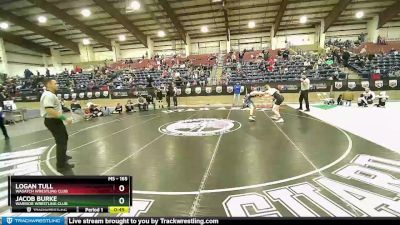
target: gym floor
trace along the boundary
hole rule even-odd
[[[326,179],[357,187],[388,199],[395,198],[398,193],[390,191],[352,179],[337,175],[336,171],[352,163],[357,157],[364,156],[376,157],[391,160],[388,164],[397,166],[398,170],[385,171],[396,177],[400,174],[399,154],[287,106],[283,106],[281,110],[285,123],[277,124],[270,118],[272,112],[267,109],[258,110],[256,114],[256,122],[248,122],[248,112],[237,108],[187,108],[175,110],[162,110],[110,116],[77,123],[67,127],[70,135],[68,154],[72,156],[71,162],[75,164],[74,168],[63,175],[131,175],[133,179],[133,195],[138,205],[141,201],[146,207],[128,214],[121,214],[117,216],[268,216],[361,216],[368,215],[373,216],[371,212],[350,205],[351,199],[338,195],[319,179]],[[4,150],[0,152],[0,159],[5,163],[0,167],[1,183],[7,175],[20,174],[62,175],[55,170],[55,143],[49,132],[44,129],[12,138],[8,143],[0,139],[0,146],[4,146]],[[295,192],[291,196],[296,198],[301,204],[295,207],[284,200],[283,190],[300,185],[312,187],[325,199],[337,207],[336,213],[328,210],[310,198]],[[6,205],[0,203],[0,216],[8,213]],[[280,195],[274,195],[272,190],[281,190]]]

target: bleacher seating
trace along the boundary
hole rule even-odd
[[[364,59],[354,56],[350,58],[349,62],[349,66],[352,68],[359,74],[364,78],[370,78],[373,73],[375,68],[378,68],[383,78],[388,77],[393,72],[400,69],[400,55],[389,54],[385,54],[383,55],[378,55],[371,60]],[[363,60],[365,62],[360,62]]]
[[[275,82],[296,81],[300,79],[302,73],[306,73],[307,77],[311,80],[319,80],[328,79],[336,73],[339,79],[344,79],[347,75],[338,68],[330,65],[324,64],[319,65],[318,70],[314,70],[306,67],[304,64],[305,58],[298,58],[287,61],[278,58],[272,71],[270,71],[266,68],[264,69],[260,69],[259,65],[253,61],[248,62],[245,61],[244,65],[237,71],[237,64],[231,64],[224,68],[226,73],[230,74],[228,80],[224,80],[224,84],[229,84],[231,85],[238,82],[244,84],[250,84],[271,82]],[[312,64],[316,62],[311,59],[308,59]]]

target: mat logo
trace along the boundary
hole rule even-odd
[[[369,88],[369,81],[361,81],[361,86],[364,88]]]
[[[222,93],[222,86],[217,86],[216,89],[216,93],[220,93],[218,94]]]
[[[201,87],[196,87],[195,89],[195,93],[198,94],[202,93],[201,92]]]
[[[392,89],[393,88],[397,87],[397,80],[389,80],[389,85]]]
[[[88,98],[92,98],[93,94],[92,92],[87,92],[87,96]]]
[[[250,217],[259,216],[268,217],[279,217],[283,214],[272,203],[284,206],[293,216],[300,217],[317,217],[321,216],[342,217],[363,217],[367,216],[376,217],[400,217],[400,200],[397,198],[400,193],[400,180],[393,176],[393,174],[400,174],[400,161],[393,160],[367,155],[357,155],[351,162],[333,173],[346,181],[346,184],[324,176],[313,179],[317,186],[309,182],[298,183],[263,191],[263,194],[257,193],[249,193],[229,196],[223,203],[226,214],[231,217]],[[375,192],[355,186],[361,182],[374,188]],[[329,192],[335,199],[331,199],[321,192]],[[386,191],[384,195],[380,194],[382,191]],[[318,212],[323,212],[322,215]]]
[[[57,94],[57,98],[59,99],[63,96],[61,94]]]
[[[379,80],[375,81],[375,87],[378,88],[382,88],[383,86],[383,81],[382,80]]]
[[[233,87],[231,86],[227,86],[227,91],[228,93],[232,93],[233,91]]]
[[[335,82],[335,88],[337,89],[341,89],[343,85],[342,82]]]
[[[187,95],[191,94],[191,88],[187,88],[186,87],[185,92]]]
[[[104,97],[106,97],[110,94],[109,93],[108,91],[104,91],[103,94]]]
[[[348,88],[353,89],[356,87],[356,82],[348,82]]]
[[[78,94],[79,98],[82,98],[80,99],[84,98],[84,93],[80,93]]]
[[[209,136],[220,135],[226,133],[232,132],[240,128],[241,124],[236,121],[226,119],[204,118],[195,119],[183,120],[163,125],[163,126],[159,127],[159,131],[162,133],[173,136]]]
[[[212,92],[212,88],[210,87],[206,87],[205,91],[208,95],[209,94]]]
[[[182,93],[182,90],[179,88],[176,89],[176,94],[179,95],[183,94]]]
[[[95,92],[95,96],[96,98],[100,97],[100,92]]]
[[[64,94],[64,99],[69,99],[69,94]]]

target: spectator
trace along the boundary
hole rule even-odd
[[[346,49],[343,53],[342,57],[343,59],[343,63],[344,67],[348,67],[348,63],[350,58],[350,54]]]
[[[354,98],[354,96],[352,92],[348,91],[347,90],[344,94],[343,92],[343,99],[345,102],[345,104],[343,105],[347,106],[351,106],[351,103]]]
[[[342,94],[340,94],[337,99],[337,105],[343,105],[342,96],[343,98]]]
[[[233,88],[234,96],[233,101],[233,105],[235,106],[239,106],[240,104],[240,97],[241,89],[241,85],[237,82]]]
[[[178,104],[177,93],[177,89],[176,85],[173,89],[173,103],[175,108],[177,108]]]
[[[389,98],[390,97],[386,95],[386,91],[383,91],[379,93],[381,94],[376,97],[379,99],[378,104],[375,104],[375,106],[380,107],[385,107],[385,105],[387,101]]]
[[[71,110],[65,106],[65,103],[63,98],[61,98],[60,102],[63,112],[70,112]]]
[[[360,97],[357,99],[357,103],[359,107],[368,107],[368,104],[363,94],[360,94]]]
[[[174,96],[173,95],[174,90],[172,85],[171,82],[168,86],[166,95],[167,107],[169,110],[170,108],[170,98]]]
[[[134,112],[134,105],[130,99],[129,99],[126,104],[125,107],[127,113],[132,112]]]
[[[146,100],[143,96],[139,95],[138,102],[139,111],[148,111],[148,104]]]
[[[153,83],[154,81],[150,74],[147,76],[147,80],[148,84],[147,87],[153,87]]]
[[[70,107],[72,111],[72,112],[76,112],[80,113],[78,112],[82,113],[82,109],[80,104],[79,103],[76,99],[72,99]]]
[[[90,102],[86,105],[88,105],[89,111],[93,118],[94,117],[99,117],[103,115],[103,114],[99,105],[95,104],[91,102]]]
[[[46,73],[45,71],[46,77],[50,77],[50,72],[48,68],[46,68]]]
[[[163,98],[163,94],[161,89],[159,88],[157,88],[155,92],[156,97],[157,101],[158,108],[164,108],[163,101],[162,102]]]
[[[9,138],[9,134],[8,136],[7,130],[4,124],[5,120],[5,115],[3,111],[4,105],[3,106],[3,101],[7,100],[6,99],[6,98],[3,92],[1,90],[0,92],[0,127],[5,138],[7,141]]]
[[[370,90],[369,88],[365,88],[365,90],[363,94],[363,96],[365,100],[367,103],[368,104],[372,104],[375,98],[375,93]]]
[[[149,94],[146,96],[146,100],[149,106],[150,104],[154,107],[152,108],[155,109],[155,105],[153,97],[151,94]]]
[[[243,64],[244,63],[243,58],[244,60],[244,56],[246,52],[246,49],[244,49],[243,52],[239,52],[239,60],[240,64]]]

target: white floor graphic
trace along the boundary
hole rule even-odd
[[[306,113],[314,117],[345,130],[400,154],[400,102],[388,102],[385,108],[379,108],[371,106],[366,108],[362,108],[354,104],[350,107],[338,106],[332,109],[326,110],[314,107],[311,107],[311,111]],[[289,104],[287,105],[293,108],[298,108],[299,104]]]

